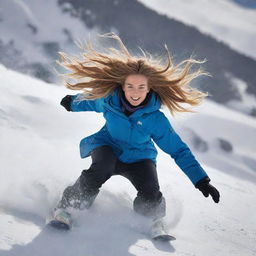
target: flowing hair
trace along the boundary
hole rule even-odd
[[[148,78],[148,85],[150,89],[157,93],[160,98],[161,104],[166,106],[173,115],[176,112],[194,112],[183,105],[186,104],[193,106],[199,105],[208,94],[190,86],[191,81],[201,75],[209,75],[200,68],[192,72],[191,67],[195,64],[200,64],[204,62],[190,58],[183,61],[177,65],[174,64],[167,46],[165,46],[167,53],[167,64],[163,65],[160,58],[154,58],[149,54],[140,49],[143,54],[141,57],[131,55],[127,48],[119,37],[113,33],[109,33],[102,36],[103,37],[111,38],[117,41],[119,45],[119,49],[115,48],[107,48],[107,53],[98,51],[94,49],[90,41],[80,48],[82,48],[81,57],[70,56],[60,51],[60,60],[56,62],[71,72],[64,74],[65,80],[64,85],[71,90],[83,90],[85,99],[95,99],[108,96],[118,87],[123,85],[127,76],[133,74],[141,74]],[[71,83],[69,79],[74,79],[76,83]]]

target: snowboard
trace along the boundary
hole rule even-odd
[[[156,241],[164,241],[162,242],[173,241],[177,239],[173,236],[168,234],[165,227],[165,224],[162,218],[153,220],[151,228],[151,238]]]
[[[64,223],[60,221],[56,220],[51,220],[47,225],[52,228],[63,231],[68,231],[72,229],[72,225]],[[177,240],[176,239],[174,236],[167,234],[158,234],[160,235],[156,235],[152,237],[151,236],[152,240],[157,241],[165,242]]]
[[[161,235],[157,235],[151,238],[156,241],[160,241],[164,242],[173,241],[177,239],[173,236],[168,234],[163,234]]]
[[[48,221],[47,222],[47,226],[53,228],[57,230],[66,231],[68,231],[72,229],[72,221],[71,214],[63,210],[59,209],[55,211],[53,217]],[[164,221],[161,219],[157,219],[152,222],[150,229],[150,236],[152,240],[157,241],[165,242],[172,241],[176,240],[176,238],[166,232]]]
[[[48,221],[47,222],[47,226],[52,227],[59,230],[70,230],[72,227],[72,221],[71,214],[61,209],[57,209],[54,213],[53,217]]]
[[[70,225],[57,220],[52,220],[48,222],[47,225],[48,226],[56,229],[65,231],[65,230],[67,231],[71,229],[73,227]]]

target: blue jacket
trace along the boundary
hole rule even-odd
[[[96,133],[81,140],[80,145],[80,153],[82,158],[89,156],[91,151],[96,148],[103,145],[109,145],[113,150],[119,160],[126,163],[131,163],[146,159],[150,159],[156,163],[157,151],[154,145],[153,141],[165,152],[169,154],[174,159],[176,163],[195,185],[201,179],[207,176],[206,173],[197,161],[186,144],[180,138],[174,130],[165,115],[159,110],[161,106],[159,96],[153,92],[150,100],[146,106],[136,111],[127,117],[122,111],[119,96],[117,88],[113,94],[106,97],[94,100],[81,100],[82,94],[78,94],[72,97],[71,106],[71,111],[95,111],[103,114],[106,122],[102,129]]]

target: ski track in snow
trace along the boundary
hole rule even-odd
[[[100,129],[105,122],[100,114],[90,113],[69,113],[59,106],[59,101],[64,95],[73,93],[61,87],[46,83],[6,69],[0,65],[0,164],[0,256],[36,256],[54,255],[101,256],[166,255],[189,256],[227,256],[256,255],[255,243],[256,237],[255,202],[256,190],[255,181],[256,173],[253,167],[255,160],[255,120],[247,116],[214,103],[207,102],[198,109],[199,114],[185,114],[174,119],[169,116],[175,128],[190,145],[192,130],[208,143],[209,152],[194,152],[211,178],[213,183],[221,192],[221,201],[216,205],[210,198],[206,198],[192,185],[167,154],[159,151],[158,164],[159,183],[167,201],[167,225],[177,240],[170,243],[152,242],[148,236],[149,221],[132,211],[132,202],[137,192],[124,177],[113,176],[103,187],[95,203],[89,211],[75,212],[75,223],[71,232],[60,232],[45,227],[45,219],[58,200],[64,188],[75,180],[83,169],[89,166],[90,159],[80,159],[78,148],[80,139]],[[229,153],[222,151],[216,141],[219,136],[233,144],[233,151]]]

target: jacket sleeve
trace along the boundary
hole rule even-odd
[[[184,143],[176,132],[175,132],[170,123],[163,113],[159,111],[159,113],[156,118],[155,122],[155,126],[153,132],[151,136],[154,141],[159,147],[161,149],[172,157],[180,168],[188,177],[194,185],[200,180],[205,177],[207,177],[206,173],[195,158],[188,146]]]
[[[88,111],[103,112],[104,108],[103,106],[104,104],[104,98],[101,98],[93,100],[87,100],[83,98],[83,94],[79,94],[72,96],[72,98],[70,107],[71,111],[76,112],[84,111]]]

